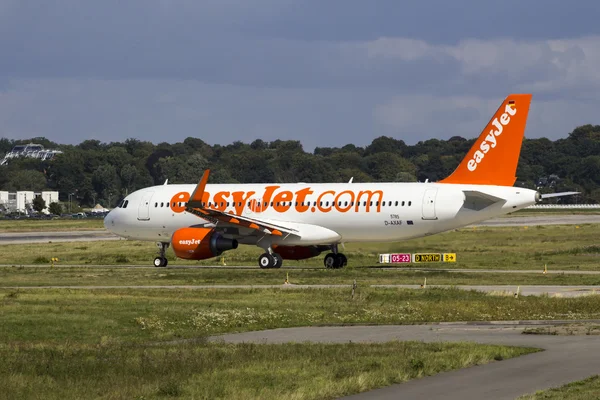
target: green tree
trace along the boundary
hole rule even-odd
[[[46,207],[46,203],[44,199],[40,196],[36,196],[38,197],[35,197],[32,203],[32,206],[35,211],[39,213],[41,213]]]
[[[35,191],[41,191],[47,189],[47,182],[43,173],[38,171],[28,170],[13,171],[8,178],[8,181],[4,185],[4,190],[11,191],[18,191],[22,190]]]
[[[48,209],[51,215],[52,214],[57,215],[61,215],[63,211],[63,208],[61,204],[56,202],[53,202],[49,204]]]

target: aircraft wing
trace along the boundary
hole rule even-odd
[[[206,170],[197,186],[186,205],[186,211],[211,222],[216,224],[219,222],[252,229],[260,231],[270,235],[281,236],[285,234],[295,234],[299,236],[299,230],[291,227],[287,227],[280,224],[225,212],[204,207],[202,200],[205,188],[211,170]]]

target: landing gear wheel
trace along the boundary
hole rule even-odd
[[[259,263],[260,268],[266,269],[269,268],[274,268],[276,264],[276,258],[272,256],[272,255],[268,253],[265,253],[260,256],[258,261]]]
[[[157,267],[166,267],[168,263],[168,261],[166,258],[162,257],[156,257],[154,260],[154,266]]]
[[[334,253],[328,253],[324,259],[324,266],[329,269],[336,269],[341,268],[347,265],[347,260],[346,256],[340,253],[336,254]]]
[[[272,256],[275,260],[275,264],[274,264],[273,268],[281,268],[283,261],[282,256],[277,253],[273,253]]]
[[[336,254],[332,253],[330,253],[326,255],[324,259],[324,266],[328,269],[332,269],[337,268],[336,264],[337,259]]]
[[[165,267],[168,265],[168,261],[166,257],[165,256],[166,251],[169,246],[169,242],[157,242],[156,244],[159,250],[159,256],[154,259],[154,266],[157,267]]]

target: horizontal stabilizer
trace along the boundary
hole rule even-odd
[[[580,194],[580,192],[559,192],[561,193],[556,193],[542,194],[541,197],[543,199],[556,197],[560,197],[573,195]]]
[[[496,203],[507,201],[501,198],[484,193],[479,191],[469,190],[462,191],[465,195],[464,208],[476,211],[480,211]]]

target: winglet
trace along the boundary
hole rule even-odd
[[[516,180],[516,171],[531,100],[531,94],[511,94],[506,98],[487,125],[465,157],[454,172],[448,177],[439,183],[496,185],[503,186],[512,186]]]
[[[188,206],[198,208],[202,208],[202,201],[206,185],[210,174],[210,170],[208,169],[204,171],[203,175],[191,196],[188,202]]]

